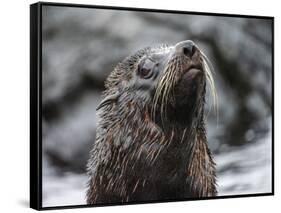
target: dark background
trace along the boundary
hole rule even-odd
[[[210,107],[212,103],[211,99],[207,102],[208,122],[207,128],[209,145],[215,155],[218,172],[218,183],[219,195],[271,192],[271,144],[272,100],[272,20],[266,19],[228,17],[142,12],[138,12],[43,6],[43,95],[43,202],[43,206],[84,204],[85,183],[86,179],[85,173],[86,163],[90,149],[95,140],[96,118],[95,109],[100,100],[100,95],[104,88],[103,82],[116,65],[126,57],[141,48],[148,46],[156,46],[163,43],[174,44],[180,41],[190,39],[196,42],[211,60],[215,70],[214,76],[218,95],[218,116]]]

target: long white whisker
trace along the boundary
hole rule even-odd
[[[203,62],[204,67],[206,74],[207,81],[210,88],[210,91],[213,98],[213,104],[212,104],[214,108],[216,114],[217,120],[217,125],[218,123],[218,98],[214,81],[212,73],[210,66],[211,65],[206,62],[209,61],[206,56],[202,53],[204,59]],[[213,70],[213,66],[211,66],[212,68]],[[212,106],[211,107],[212,109]]]

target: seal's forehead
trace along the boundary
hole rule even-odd
[[[147,53],[144,57],[146,57],[156,61],[163,58],[165,56],[169,54],[173,48],[173,46],[163,45],[153,48],[150,48],[152,49],[148,52]]]
[[[158,54],[159,54],[171,51],[171,49],[174,47],[166,44],[161,44],[161,45],[151,48],[151,53]]]
[[[170,52],[173,47],[166,44],[162,44],[154,47],[146,47],[135,52],[136,53],[128,57],[123,60],[122,64],[117,67],[120,68],[120,66],[122,66],[121,70],[123,70],[125,72],[135,70],[137,64],[139,64],[139,63],[147,58],[149,58],[152,60],[156,60],[156,61],[162,58],[166,55],[170,53]]]

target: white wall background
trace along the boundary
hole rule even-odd
[[[9,0],[11,1],[1,2],[0,23],[0,27],[1,31],[0,36],[0,63],[1,67],[0,72],[0,144],[0,212],[31,212],[32,210],[28,208],[29,204],[29,87],[29,4],[36,1]],[[270,212],[277,209],[280,198],[280,176],[279,163],[281,160],[278,151],[280,148],[279,139],[281,138],[279,121],[281,115],[279,110],[281,106],[280,100],[278,96],[281,91],[280,76],[279,68],[281,67],[281,61],[279,60],[281,39],[280,7],[277,0],[257,1],[238,0],[234,1],[215,0],[209,1],[200,0],[192,1],[182,1],[178,0],[166,1],[136,0],[132,1],[126,0],[89,0],[63,1],[57,0],[56,2],[78,3],[104,5],[108,5],[166,9],[209,12],[244,14],[275,16],[275,88],[275,166],[275,179],[276,181],[275,186],[276,196],[272,197],[260,197],[228,199],[204,201],[184,202],[109,207],[97,208],[94,209],[90,208],[67,210],[63,210],[66,212],[125,212],[146,212],[150,211],[173,212],[236,212]]]

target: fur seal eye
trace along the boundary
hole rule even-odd
[[[151,77],[152,76],[152,72],[151,69],[143,68],[142,67],[139,71],[140,76],[143,78],[147,79]]]
[[[153,69],[155,65],[155,63],[150,60],[146,60],[141,64],[139,65],[138,70],[138,74],[141,78],[148,79],[152,77],[153,75]]]

